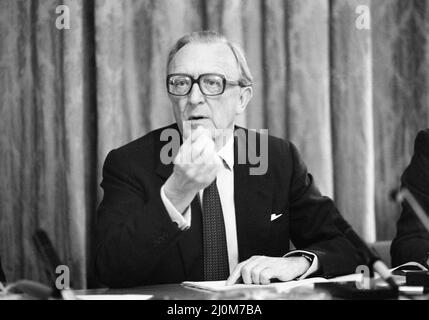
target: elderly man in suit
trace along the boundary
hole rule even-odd
[[[419,262],[429,268],[429,232],[426,230],[408,204],[403,203],[401,215],[397,223],[397,233],[392,243],[391,248],[392,265],[395,266],[411,261]],[[419,131],[415,141],[414,152],[410,163],[404,172],[401,179],[402,187],[406,188],[411,192],[428,215],[429,213],[429,129]]]
[[[274,279],[284,281],[316,275],[329,277],[354,272],[358,263],[355,249],[335,225],[333,216],[336,209],[332,200],[320,194],[296,147],[291,143],[275,137],[253,132],[236,126],[236,116],[243,112],[252,96],[252,77],[244,55],[238,46],[214,32],[199,32],[186,35],[179,40],[168,55],[166,85],[176,123],[154,131],[124,146],[110,152],[105,160],[102,185],[104,196],[98,210],[96,233],[95,272],[101,282],[112,287],[134,286],[147,284],[176,283],[186,280],[227,280],[227,286],[241,280],[245,283],[266,284]],[[250,156],[251,152],[266,153],[263,158],[265,170],[255,171],[255,163]],[[178,148],[171,148],[173,161],[167,162],[169,145],[174,140]],[[290,240],[298,250],[290,251]],[[179,139],[166,139],[174,136],[175,131]]]

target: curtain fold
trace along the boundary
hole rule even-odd
[[[100,186],[102,165],[108,152],[159,127],[174,121],[165,87],[165,66],[168,50],[180,36],[188,32],[209,29],[221,32],[244,48],[254,77],[254,96],[245,113],[239,117],[238,124],[257,129],[269,128],[269,133],[290,140],[296,144],[323,194],[333,197],[342,213],[367,241],[391,239],[394,235],[400,208],[388,199],[389,190],[399,185],[400,175],[411,158],[414,138],[418,130],[429,126],[429,1],[425,0],[358,0],[100,0],[0,0],[0,253],[7,278],[12,281],[24,278],[46,282],[46,277],[32,241],[35,228],[45,228],[64,262],[70,269],[73,286],[83,288],[91,283],[90,267],[93,248],[91,243],[96,208],[102,195]],[[357,6],[368,6],[372,22],[369,30],[356,28]],[[56,24],[58,5],[67,5],[70,11],[70,29],[58,30]]]
[[[287,41],[286,26],[286,12],[287,3],[280,0],[269,0],[262,2],[261,14],[262,18],[262,61],[263,65],[261,78],[263,83],[263,100],[265,119],[265,125],[271,135],[282,137],[286,137],[287,131],[288,116],[287,109],[287,91],[288,89],[287,76],[288,69],[286,57],[286,45]]]
[[[329,48],[329,0],[323,0],[319,1],[307,0],[288,1],[288,23],[287,28],[288,32],[287,51],[288,60],[287,89],[287,137],[298,146],[307,164],[309,172],[313,174],[322,193],[333,198],[333,162],[331,128],[330,93],[330,78],[329,65],[330,61]]]
[[[71,19],[72,30],[59,31],[55,26],[56,7],[64,2],[57,1],[1,1],[1,57],[1,118],[2,138],[1,143],[2,157],[0,174],[2,190],[0,198],[1,208],[1,250],[8,279],[12,280],[24,278],[49,281],[43,269],[41,256],[37,254],[32,237],[37,227],[46,230],[62,260],[69,268],[73,281],[83,287],[86,283],[87,237],[86,218],[89,213],[85,190],[91,182],[87,180],[85,164],[91,156],[85,142],[87,134],[84,130],[85,119],[88,115],[84,98],[83,60],[87,53],[83,44],[82,19],[82,3],[74,1],[66,2],[72,12]]]
[[[87,277],[86,270],[88,250],[87,246],[88,222],[92,220],[92,206],[90,202],[95,200],[94,196],[94,190],[88,178],[92,176],[88,171],[93,170],[92,164],[94,155],[90,153],[94,143],[86,137],[93,135],[91,124],[91,118],[96,110],[89,96],[93,93],[92,88],[84,88],[90,77],[87,63],[84,58],[90,59],[91,54],[88,42],[84,38],[89,22],[85,20],[86,11],[80,2],[69,0],[62,2],[69,7],[72,13],[70,21],[74,32],[65,32],[63,36],[63,95],[64,112],[63,125],[65,132],[63,139],[65,149],[64,153],[65,173],[67,205],[67,215],[64,219],[62,233],[57,237],[64,237],[68,246],[65,251],[69,254],[63,258],[71,262],[69,266],[73,282],[85,287]]]
[[[370,1],[352,0],[348,1],[335,0],[331,2],[331,102],[332,117],[335,199],[340,210],[344,216],[361,234],[368,241],[375,241],[374,182],[374,161],[372,83],[371,71],[372,65],[372,49],[371,34],[369,30],[357,28],[355,8],[361,5],[369,7]]]

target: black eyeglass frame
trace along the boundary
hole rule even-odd
[[[197,83],[199,87],[202,94],[206,96],[216,96],[221,95],[224,93],[227,84],[230,85],[235,86],[246,87],[246,85],[244,85],[239,81],[227,80],[224,75],[216,73],[210,73],[200,74],[198,78],[195,78],[188,74],[182,73],[174,73],[167,75],[166,81],[167,91],[167,92],[172,95],[177,96],[185,96],[189,94],[192,90],[194,84]],[[205,76],[209,76],[207,75],[213,75],[222,78],[223,88],[221,92],[220,93],[212,94],[208,94],[204,93],[200,85],[200,79]],[[175,94],[170,92],[169,87],[169,80],[174,76],[182,76],[189,77],[191,80],[191,85],[186,93],[182,94]]]

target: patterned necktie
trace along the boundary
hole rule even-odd
[[[208,281],[213,280],[226,280],[229,275],[229,268],[228,257],[225,228],[221,204],[215,178],[212,184],[205,188],[203,195],[203,215],[202,219],[203,225],[203,243],[204,265],[204,280]]]

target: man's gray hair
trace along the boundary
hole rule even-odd
[[[217,43],[225,43],[231,50],[236,60],[237,64],[239,68],[240,76],[239,82],[241,86],[251,86],[253,83],[253,79],[244,54],[241,48],[236,44],[230,41],[224,36],[217,33],[213,31],[199,31],[187,34],[180,38],[171,49],[168,55],[167,64],[167,72],[172,61],[177,52],[186,45],[190,43],[204,43],[208,44]]]

